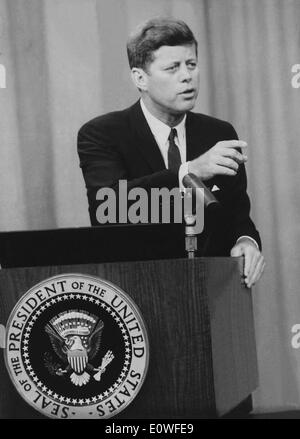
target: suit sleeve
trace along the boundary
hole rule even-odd
[[[250,200],[247,191],[247,178],[245,166],[243,163],[239,168],[237,175],[233,178],[227,179],[230,183],[227,188],[227,199],[226,201],[230,218],[231,225],[231,247],[235,244],[238,238],[242,236],[249,236],[256,241],[261,250],[261,241],[260,236],[250,216]],[[234,139],[238,139],[237,133],[230,124],[231,134],[228,138]]]
[[[152,173],[149,168],[149,174],[141,176],[137,178],[132,178],[128,162],[135,159],[133,158],[124,157],[124,152],[120,145],[119,135],[116,136],[115,128],[108,125],[90,122],[84,125],[80,130],[78,134],[78,151],[80,162],[86,186],[88,199],[90,220],[92,225],[99,225],[96,214],[97,209],[101,202],[97,198],[97,193],[100,188],[111,188],[115,191],[118,207],[118,198],[119,180],[126,180],[128,191],[135,187],[141,187],[148,191],[154,187],[160,188],[165,187],[170,189],[179,186],[178,179],[178,170],[174,169],[172,170],[164,169],[160,171]]]

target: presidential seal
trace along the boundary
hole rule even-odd
[[[114,416],[128,406],[140,390],[146,375],[149,359],[148,338],[144,322],[138,309],[128,295],[116,285],[99,278],[78,274],[64,274],[47,279],[33,287],[22,296],[10,315],[6,330],[6,342],[5,359],[7,368],[13,383],[23,398],[36,409],[48,417],[57,418],[108,418]]]

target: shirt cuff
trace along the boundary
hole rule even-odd
[[[189,162],[184,162],[186,163],[182,163],[179,169],[178,175],[179,183],[179,187],[182,192],[184,192],[185,188],[182,181],[185,175],[187,175],[189,171],[188,166],[189,166]]]
[[[244,236],[240,236],[237,240],[236,243],[238,243],[242,238],[246,238],[250,240],[254,243],[258,250],[259,250],[259,247],[257,242],[251,237],[247,235],[242,235]]]

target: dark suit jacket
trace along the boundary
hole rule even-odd
[[[78,151],[82,170],[86,185],[89,204],[89,211],[92,225],[98,225],[96,218],[96,210],[99,204],[96,199],[96,194],[99,188],[106,187],[117,188],[120,179],[127,180],[128,190],[134,187],[142,187],[146,189],[166,187],[170,189],[179,186],[177,170],[166,169],[160,150],[142,112],[139,101],[129,108],[100,116],[86,123],[80,130],[78,136]],[[201,235],[202,243],[207,239],[208,234],[212,235],[205,255],[228,255],[237,238],[243,235],[252,236],[261,247],[260,237],[249,215],[250,204],[246,189],[247,185],[245,167],[241,165],[235,177],[218,176],[205,182],[210,189],[215,183],[221,190],[215,193],[222,206],[222,213],[218,215],[217,219],[209,217],[205,219],[205,233]],[[188,112],[186,122],[187,160],[192,160],[212,147],[219,141],[237,139],[237,135],[233,127],[228,123],[206,115]]]

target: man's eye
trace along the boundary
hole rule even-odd
[[[168,71],[174,71],[178,68],[177,67],[176,65],[172,66],[169,67],[165,69]]]
[[[188,63],[188,67],[192,69],[196,68],[197,64],[198,63],[193,62],[189,62],[191,63]]]

